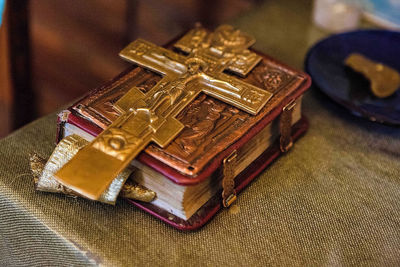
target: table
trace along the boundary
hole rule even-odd
[[[29,169],[29,153],[36,152],[47,159],[54,147],[56,114],[52,114],[28,125],[0,141],[0,265],[28,265],[32,266],[55,265],[206,265],[226,264],[244,266],[289,265],[398,265],[400,261],[400,129],[371,122],[352,116],[313,88],[306,95],[304,101],[304,111],[311,123],[309,131],[288,154],[278,160],[252,183],[239,197],[236,204],[241,208],[237,214],[224,209],[206,227],[194,232],[181,232],[172,228],[124,201],[120,200],[115,207],[82,199],[75,199],[60,195],[35,191]],[[302,68],[304,56],[309,46],[325,34],[313,27],[310,21],[310,2],[291,0],[278,1],[267,1],[259,7],[232,22],[236,26],[254,35],[257,40],[256,48],[297,68]]]

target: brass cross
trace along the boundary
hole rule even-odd
[[[258,113],[271,97],[272,93],[242,81],[224,72],[230,72],[242,76],[247,75],[257,64],[262,58],[248,49],[255,41],[252,37],[228,25],[222,25],[211,33],[201,27],[197,27],[191,30],[173,46],[178,52],[166,49],[140,39],[133,42],[120,52],[120,56],[129,61],[163,75],[162,79],[149,91],[145,94],[138,89],[134,87],[115,104],[115,108],[122,112],[121,116],[88,145],[81,150],[62,168],[56,174],[57,180],[64,185],[89,198],[96,200],[118,174],[152,141],[160,146],[164,147],[177,136],[184,126],[175,118],[199,93],[203,92],[254,115]]]

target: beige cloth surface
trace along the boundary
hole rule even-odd
[[[194,232],[180,232],[127,203],[120,200],[115,207],[82,199],[75,199],[60,195],[35,191],[29,169],[29,153],[36,152],[47,158],[54,148],[56,115],[51,115],[34,122],[0,141],[0,266],[28,265],[32,266],[65,265],[73,266],[80,265],[181,265],[211,266],[219,264],[241,266],[294,265],[400,265],[400,128],[385,126],[354,117],[313,89],[305,96],[304,111],[311,123],[309,131],[288,154],[282,157],[256,179],[239,197],[236,204],[241,208],[237,214],[224,210],[202,229]],[[310,6],[299,1],[269,1],[233,23],[257,37],[257,48],[296,67],[301,68],[306,49],[321,34],[309,24]]]

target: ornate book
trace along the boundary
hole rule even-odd
[[[306,130],[309,125],[301,113],[301,97],[310,85],[310,78],[305,74],[295,70],[263,54],[247,48],[254,42],[249,36],[225,24],[211,32],[198,26],[164,48],[160,48],[139,39],[122,51],[121,55],[135,64],[105,85],[92,91],[58,116],[58,140],[75,133],[90,142],[100,134],[113,148],[121,146],[117,139],[106,139],[104,131],[129,112],[137,116],[145,108],[141,106],[133,108],[128,106],[151,94],[153,110],[158,116],[152,123],[159,121],[159,108],[178,100],[188,102],[175,112],[177,123],[169,118],[162,120],[168,122],[169,127],[160,126],[161,136],[152,139],[130,164],[135,168],[129,180],[155,192],[156,198],[148,203],[135,200],[128,200],[133,204],[177,228],[185,230],[196,229],[211,219],[221,207],[228,207],[235,199],[237,194],[279,155],[288,151],[292,145]],[[182,96],[181,81],[196,94],[189,99],[187,95]],[[163,83],[167,76],[177,74],[183,77]],[[165,142],[160,140],[173,131],[173,138]],[[162,109],[163,115],[167,114],[168,107]],[[196,91],[198,87],[203,87],[202,91]],[[160,90],[153,94],[154,88]]]

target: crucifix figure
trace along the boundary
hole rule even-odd
[[[228,25],[222,25],[211,33],[200,27],[193,28],[174,45],[177,52],[160,47],[146,41],[139,39],[133,42],[119,53],[121,57],[142,67],[161,74],[163,78],[149,91],[145,94],[135,87],[117,101],[114,108],[123,114],[58,171],[55,176],[58,181],[80,194],[92,199],[96,200],[115,178],[150,142],[155,142],[158,146],[164,147],[175,138],[184,127],[175,117],[200,93],[203,92],[251,114],[256,115],[271,97],[272,93],[242,81],[229,74],[233,73],[240,76],[246,76],[260,61],[261,57],[247,49],[256,41],[252,37]]]

